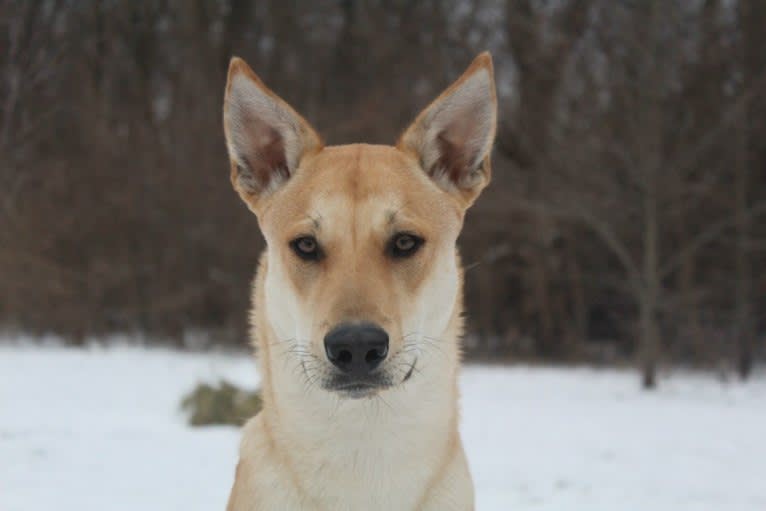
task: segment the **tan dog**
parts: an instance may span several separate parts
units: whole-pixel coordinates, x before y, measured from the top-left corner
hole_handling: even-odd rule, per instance
[[[229,511],[292,510],[462,510],[474,509],[473,486],[458,430],[458,374],[462,325],[462,273],[455,245],[466,211],[490,179],[490,152],[496,125],[496,101],[491,56],[480,54],[461,77],[418,116],[394,147],[360,144],[326,147],[309,124],[263,84],[242,59],[231,60],[225,97],[224,120],[233,186],[256,216],[267,243],[253,288],[252,335],[259,357],[264,405],[262,412],[245,425],[238,467],[228,506]]]

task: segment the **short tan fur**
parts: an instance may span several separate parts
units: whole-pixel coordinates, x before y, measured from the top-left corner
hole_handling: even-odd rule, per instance
[[[224,104],[224,125],[234,188],[257,218],[267,243],[253,288],[252,341],[257,351],[263,390],[264,410],[244,426],[239,462],[228,506],[229,511],[292,510],[473,510],[473,486],[458,431],[458,375],[462,326],[462,274],[456,243],[466,211],[490,180],[490,153],[496,125],[496,100],[491,57],[485,52],[476,58],[463,75],[417,117],[395,146],[358,144],[325,147],[316,131],[287,104],[271,91],[240,58],[231,60]],[[329,351],[328,338],[342,325],[369,325],[386,338],[386,349],[367,352],[379,358],[360,379]]]

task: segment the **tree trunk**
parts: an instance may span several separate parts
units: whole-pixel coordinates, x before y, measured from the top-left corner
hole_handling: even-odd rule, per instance
[[[587,334],[587,328],[588,314],[586,296],[582,269],[578,260],[577,255],[573,249],[572,244],[568,239],[567,246],[568,270],[571,280],[569,287],[571,292],[572,312],[574,323],[573,329],[574,333],[568,355],[572,355],[578,351],[586,340]]]
[[[642,385],[644,389],[654,389],[657,385],[657,372],[659,360],[660,347],[659,332],[657,326],[655,314],[651,299],[645,298],[641,305],[640,318],[640,337],[641,353]]]
[[[681,320],[684,334],[684,344],[691,350],[693,359],[698,366],[703,367],[708,366],[713,359],[711,351],[710,340],[704,336],[701,328],[700,319],[699,301],[696,295],[696,255],[693,251],[683,255],[679,270],[679,289],[681,296],[681,312],[679,316]],[[685,240],[689,239],[689,230],[686,218],[681,219],[681,238]]]
[[[639,104],[643,107],[643,117],[639,135],[644,143],[639,146],[643,161],[642,175],[643,179],[643,253],[641,297],[639,301],[640,313],[640,353],[642,372],[642,384],[645,389],[651,389],[657,386],[657,368],[660,356],[661,345],[657,314],[660,289],[659,264],[659,187],[658,183],[662,156],[662,112],[661,108],[662,86],[662,74],[660,70],[663,52],[659,25],[661,21],[660,2],[655,1],[645,7],[648,11],[648,30],[650,49],[643,54],[644,84],[639,92],[641,100]]]
[[[551,301],[546,263],[546,258],[542,254],[534,262],[532,269],[533,289],[535,304],[535,308],[537,312],[538,338],[537,340],[538,354],[547,357],[554,355],[554,348],[553,347],[556,343],[553,337],[553,332],[554,328]]]
[[[755,333],[752,308],[752,291],[753,273],[748,249],[751,233],[751,224],[748,212],[748,191],[751,167],[755,163],[751,159],[750,135],[756,116],[749,106],[743,105],[738,113],[735,182],[736,244],[735,249],[735,333],[737,345],[737,367],[740,378],[745,381],[752,371]],[[745,94],[753,87],[754,83],[766,64],[766,53],[763,48],[763,33],[761,20],[766,16],[766,8],[762,2],[757,0],[743,0],[739,5],[740,26],[743,33],[743,40],[740,47],[740,56],[744,79],[742,89]]]
[[[642,371],[642,384],[645,389],[651,389],[657,386],[656,376],[660,353],[661,345],[657,314],[659,286],[658,261],[658,240],[657,203],[655,193],[650,187],[645,196],[644,229],[644,282],[640,303],[640,355]],[[648,172],[653,174],[657,170]]]
[[[648,389],[656,388],[656,376],[661,346],[657,314],[660,288],[659,265],[659,224],[658,203],[659,141],[653,133],[647,132],[647,145],[646,166],[644,170],[645,186],[643,202],[643,258],[641,296],[639,301],[640,333],[640,351],[643,388]],[[659,127],[650,121],[657,120],[658,111],[654,115],[650,115],[648,126]],[[653,104],[650,108],[657,108]]]
[[[738,374],[743,381],[749,378],[752,368],[753,360],[753,336],[750,305],[752,274],[747,247],[750,231],[747,194],[748,180],[747,136],[746,115],[741,115],[739,124],[740,128],[738,139],[735,186],[736,230],[736,253],[735,270],[736,274],[735,307],[735,326],[734,331],[737,342],[737,362]]]

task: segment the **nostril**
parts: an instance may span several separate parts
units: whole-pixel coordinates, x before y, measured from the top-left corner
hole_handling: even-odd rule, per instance
[[[347,364],[351,362],[353,357],[351,352],[347,350],[342,350],[337,354],[336,359],[337,361],[344,364]]]
[[[381,347],[379,348],[371,349],[366,353],[365,357],[365,361],[369,364],[374,364],[378,363],[383,360],[386,356],[387,352],[387,347]]]

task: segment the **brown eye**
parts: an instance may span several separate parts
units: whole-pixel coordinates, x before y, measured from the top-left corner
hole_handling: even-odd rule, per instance
[[[424,241],[422,238],[408,233],[398,233],[390,240],[387,251],[391,257],[398,258],[404,258],[409,257],[416,253]]]
[[[290,242],[290,246],[297,256],[305,260],[314,261],[319,260],[322,255],[317,240],[312,236],[305,236],[294,239]]]

